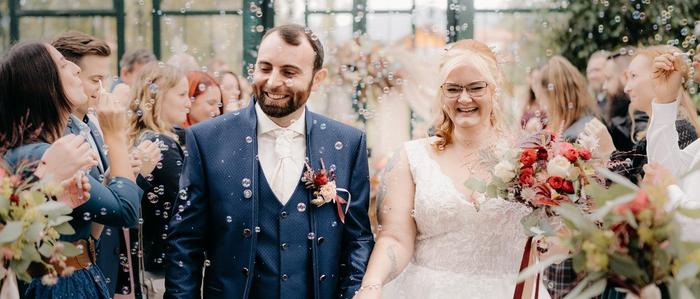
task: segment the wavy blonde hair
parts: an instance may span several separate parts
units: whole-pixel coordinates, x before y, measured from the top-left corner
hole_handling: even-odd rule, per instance
[[[697,109],[685,85],[682,85],[680,93],[680,110],[681,116],[690,122],[698,133],[700,133],[700,121],[698,120]],[[650,58],[651,64],[648,66],[651,68],[653,64],[653,60],[658,56],[668,53],[675,53],[673,52],[681,53],[682,51],[676,47],[668,45],[658,45],[638,49],[638,50],[635,56],[644,56]],[[689,67],[684,63],[680,63],[681,71],[683,82],[687,82],[692,79],[689,73]]]
[[[129,106],[132,115],[131,126],[129,132],[129,144],[133,146],[142,133],[146,131],[152,131],[170,137],[177,141],[177,137],[173,130],[173,126],[167,123],[161,118],[161,114],[165,93],[172,88],[185,77],[184,73],[177,68],[160,62],[151,62],[146,65],[138,72],[133,89],[133,99]]]
[[[589,91],[586,79],[566,58],[556,55],[551,58],[541,69],[541,85],[547,94],[547,116],[549,119],[549,128],[555,132],[568,128],[576,121],[587,114],[594,116],[598,116],[598,108],[592,95]]]
[[[501,126],[502,113],[497,99],[500,92],[499,88],[503,83],[503,75],[497,61],[495,53],[485,44],[475,40],[468,39],[459,41],[452,45],[447,51],[442,58],[439,67],[439,81],[441,85],[445,83],[450,73],[457,68],[464,65],[470,65],[477,69],[487,83],[492,95],[492,100],[491,125],[500,130]],[[436,112],[434,124],[436,140],[433,144],[437,151],[441,151],[452,142],[452,137],[455,125],[442,104],[443,93],[438,90],[435,102],[436,106],[434,110]]]

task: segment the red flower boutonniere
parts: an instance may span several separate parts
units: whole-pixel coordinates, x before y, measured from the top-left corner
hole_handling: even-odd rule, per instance
[[[321,158],[321,169],[317,171],[314,170],[307,161],[305,165],[306,170],[304,171],[302,179],[307,189],[311,190],[313,197],[311,203],[319,207],[329,202],[335,202],[339,218],[343,224],[344,223],[345,215],[349,208],[351,200],[351,196],[350,192],[342,188],[337,188],[335,180],[336,180],[335,172],[334,168],[327,172],[323,161]],[[338,195],[338,191],[348,193],[348,201]],[[342,205],[347,205],[343,211]]]

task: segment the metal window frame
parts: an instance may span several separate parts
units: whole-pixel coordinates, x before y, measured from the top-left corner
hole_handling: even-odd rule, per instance
[[[8,6],[10,21],[10,42],[15,43],[21,39],[19,22],[21,17],[53,17],[57,18],[74,17],[112,17],[116,18],[117,42],[117,55],[118,59],[122,56],[125,50],[125,32],[124,28],[125,20],[124,0],[112,0],[112,9],[89,9],[67,10],[45,10],[41,9],[25,10],[21,9],[20,0],[8,0]]]

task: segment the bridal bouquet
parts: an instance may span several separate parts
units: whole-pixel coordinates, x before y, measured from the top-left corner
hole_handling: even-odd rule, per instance
[[[693,298],[691,294],[700,294],[700,243],[687,242],[683,240],[680,219],[689,219],[700,218],[700,210],[668,209],[666,188],[651,186],[638,187],[621,176],[601,170],[615,183],[608,189],[594,183],[585,189],[595,198],[596,209],[591,214],[585,214],[572,205],[562,205],[553,209],[562,216],[571,234],[562,241],[570,250],[573,260],[574,270],[578,273],[585,273],[585,277],[570,294],[569,298],[590,298],[602,293],[609,283],[627,293],[629,298]],[[526,277],[552,263],[544,261],[535,268],[524,271],[520,277]]]
[[[59,241],[60,234],[73,234],[74,231],[69,224],[71,209],[65,204],[52,199],[62,191],[60,186],[56,186],[41,180],[37,181],[23,177],[22,173],[31,173],[32,166],[27,164],[19,165],[17,173],[13,174],[1,159],[0,162],[0,279],[2,283],[0,290],[0,298],[18,298],[16,277],[27,282],[32,278],[28,272],[29,267],[44,267],[49,271],[42,278],[43,284],[52,284],[56,282],[59,275],[70,275],[71,269],[65,267],[64,261],[66,257],[78,255],[80,251],[73,243]],[[55,265],[63,269],[62,273],[57,273]]]
[[[555,214],[551,207],[559,206],[563,203],[570,203],[578,205],[583,210],[589,210],[589,197],[584,193],[584,188],[595,173],[595,169],[590,150],[578,144],[574,144],[557,139],[556,135],[548,131],[543,130],[519,142],[518,146],[514,148],[506,144],[498,145],[495,152],[497,163],[492,171],[490,180],[486,182],[472,178],[466,182],[466,186],[476,192],[483,193],[489,198],[499,197],[511,201],[521,203],[533,209],[532,213],[524,218],[522,222],[528,232],[533,235],[550,234],[554,231],[549,217]]]

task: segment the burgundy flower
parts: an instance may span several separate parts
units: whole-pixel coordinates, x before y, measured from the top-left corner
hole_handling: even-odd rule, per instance
[[[586,161],[590,160],[592,156],[591,152],[585,149],[581,149],[580,151],[579,149],[579,156],[585,161]]]
[[[572,182],[567,180],[564,180],[562,184],[562,185],[561,189],[563,193],[572,194],[575,192],[574,187]]]
[[[14,193],[10,196],[10,200],[12,203],[19,204],[20,199],[19,196],[15,193]]]
[[[537,151],[537,159],[540,161],[547,161],[548,159],[548,153],[546,149],[542,147],[539,147]]]
[[[564,180],[563,178],[557,176],[553,176],[548,179],[547,180],[547,184],[548,182],[549,186],[556,190],[560,190],[562,187]]]
[[[314,178],[314,184],[317,186],[322,186],[328,183],[329,180],[326,172],[325,169],[320,171],[319,171]]]
[[[560,149],[560,153],[572,163],[577,161],[579,157],[578,153],[572,144],[568,143],[560,143],[559,145]]]
[[[533,186],[535,182],[534,174],[534,170],[530,167],[525,167],[523,168],[522,168],[519,176],[519,180],[520,184],[528,186]]]

